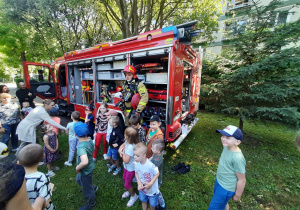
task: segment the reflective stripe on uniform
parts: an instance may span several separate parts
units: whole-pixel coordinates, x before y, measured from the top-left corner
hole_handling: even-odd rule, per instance
[[[145,87],[142,87],[138,89],[138,92],[141,93],[145,93],[147,91]]]
[[[140,101],[139,104],[140,105],[146,106],[147,104],[147,103]]]
[[[131,109],[126,109],[123,111],[127,112],[131,112]]]

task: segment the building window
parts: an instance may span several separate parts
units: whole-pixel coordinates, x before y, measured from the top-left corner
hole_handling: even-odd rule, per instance
[[[231,0],[232,9],[235,9],[243,7],[250,5],[251,0]]]
[[[285,23],[287,22],[288,12],[282,12],[278,13],[276,20],[276,23],[275,21],[276,25],[286,24]]]

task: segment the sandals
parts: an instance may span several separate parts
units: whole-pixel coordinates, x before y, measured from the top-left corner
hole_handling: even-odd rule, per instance
[[[108,172],[109,173],[113,171],[117,166],[115,165],[113,165],[109,167]]]
[[[120,168],[118,168],[114,171],[113,175],[117,175],[121,170],[121,166]]]

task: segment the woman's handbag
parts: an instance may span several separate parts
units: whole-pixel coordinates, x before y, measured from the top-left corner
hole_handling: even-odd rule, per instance
[[[4,127],[0,127],[0,133],[6,133],[6,129]]]

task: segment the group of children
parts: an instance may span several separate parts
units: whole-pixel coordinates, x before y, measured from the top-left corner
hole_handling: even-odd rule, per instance
[[[83,193],[88,203],[79,209],[92,209],[96,204],[96,198],[95,193],[99,188],[93,184],[92,179],[95,163],[101,142],[103,142],[103,158],[107,160],[108,172],[113,172],[113,175],[118,175],[121,171],[120,157],[123,162],[123,178],[125,190],[121,198],[131,197],[126,205],[131,208],[138,198],[141,200],[143,209],[146,210],[149,201],[150,209],[154,209],[159,206],[165,209],[165,201],[159,189],[162,183],[163,151],[165,147],[164,137],[163,133],[160,129],[160,119],[156,114],[150,118],[150,128],[147,135],[140,123],[140,117],[137,115],[132,115],[129,121],[131,126],[126,128],[122,125],[122,121],[115,110],[108,110],[107,104],[103,103],[100,107],[100,112],[96,118],[95,131],[90,129],[94,119],[91,115],[93,110],[89,107],[86,111],[87,117],[85,123],[79,122],[80,116],[80,112],[74,111],[71,116],[72,122],[67,125],[69,137],[69,158],[64,164],[71,167],[76,149],[77,153],[76,169],[77,173],[76,181],[82,188]],[[223,130],[216,130],[223,135],[221,139],[224,147],[219,164],[215,186],[214,196],[210,204],[209,209],[223,209],[228,208],[227,202],[232,196],[234,200],[239,200],[243,192],[245,185],[245,160],[241,151],[238,146],[242,139],[242,134],[240,130],[234,126],[230,126]],[[37,197],[42,195],[47,201],[45,205],[45,209],[54,209],[51,199],[51,187],[49,177],[56,175],[53,171],[59,169],[53,166],[53,162],[59,158],[57,136],[51,125],[46,124],[44,128],[45,134],[43,138],[45,144],[44,151],[38,144],[31,144],[23,148],[18,157],[19,163],[25,167],[27,184],[27,191],[30,199],[34,200]],[[39,163],[43,157],[43,153],[48,170],[47,176],[37,170]],[[138,196],[131,183],[136,179],[138,187]],[[33,188],[33,185],[38,186]]]

